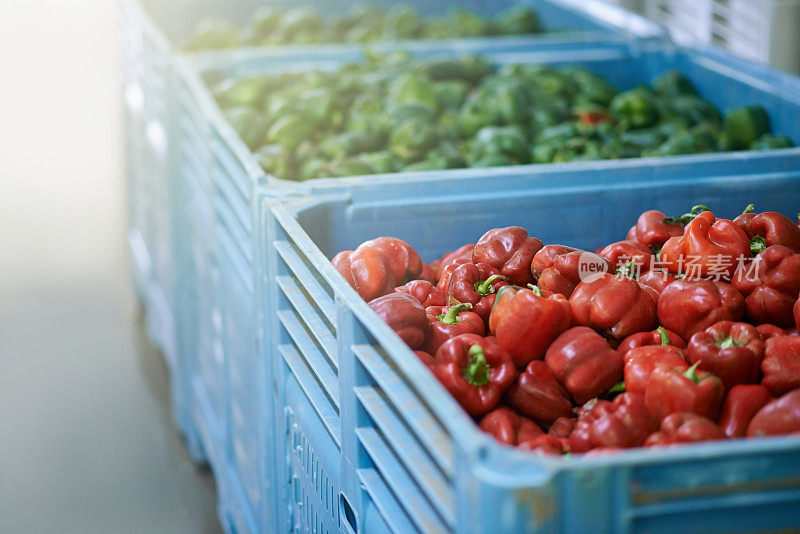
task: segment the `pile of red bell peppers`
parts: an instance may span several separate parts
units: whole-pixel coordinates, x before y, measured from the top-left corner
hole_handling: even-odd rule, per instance
[[[735,220],[718,219],[704,206],[699,206],[676,218],[654,210],[643,212],[625,239],[590,252],[563,245],[545,245],[521,227],[498,228],[426,265],[410,245],[396,238],[379,237],[334,257],[333,265],[368,304],[404,341],[481,427],[501,442],[541,454],[607,453],[631,447],[669,446],[703,441],[800,433],[800,225],[776,212],[755,213],[751,205]]]

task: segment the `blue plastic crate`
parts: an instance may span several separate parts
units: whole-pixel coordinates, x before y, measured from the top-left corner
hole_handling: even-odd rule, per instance
[[[275,450],[267,449],[277,486],[291,482],[278,495],[279,524],[274,531],[395,533],[426,532],[648,532],[797,530],[800,524],[800,437],[790,437],[694,445],[672,450],[639,449],[605,457],[541,458],[505,447],[483,433],[397,336],[368,307],[329,263],[336,253],[383,234],[407,240],[426,262],[477,238],[490,228],[519,224],[546,243],[561,243],[589,249],[623,238],[645,208],[677,214],[698,203],[709,205],[718,216],[734,217],[751,201],[759,209],[795,214],[800,207],[800,153],[737,159],[735,169],[710,162],[668,160],[657,166],[601,164],[596,170],[582,166],[529,166],[500,171],[455,171],[447,182],[424,174],[384,181],[377,187],[346,187],[317,198],[276,199],[265,195],[261,208],[259,282],[264,359],[268,376],[266,403],[273,407]]]
[[[252,250],[245,244],[252,238],[254,210],[253,199],[258,188],[273,196],[324,194],[354,188],[380,192],[388,185],[404,180],[418,180],[419,174],[401,174],[315,180],[301,183],[289,182],[265,175],[248,149],[225,120],[195,68],[211,80],[256,72],[326,67],[361,58],[361,50],[350,46],[329,46],[305,51],[233,54],[222,64],[214,58],[202,57],[189,62],[176,61],[176,70],[182,89],[178,100],[192,99],[192,115],[183,119],[193,125],[195,134],[175,140],[177,154],[195,154],[206,166],[211,182],[215,238],[226,246],[242,268],[224,270],[221,276],[234,276],[237,280],[224,282],[230,287],[247,287],[246,272],[253,269]],[[500,42],[493,40],[438,43],[412,43],[403,46],[420,56],[481,52],[499,63],[517,62],[578,63],[606,77],[620,86],[630,86],[652,79],[667,68],[678,68],[689,76],[704,96],[723,108],[746,103],[760,103],[768,109],[776,131],[790,135],[796,141],[800,140],[800,82],[795,78],[744,62],[713,50],[687,50],[609,39],[604,44],[545,42],[534,45],[514,40]],[[688,171],[696,165],[708,165],[720,174],[737,172],[741,164],[770,154],[791,162],[800,152],[800,148],[766,153],[742,152],[677,157],[568,164],[565,168],[592,169],[621,176],[631,174],[645,183],[658,179],[665,165],[681,164]],[[222,352],[227,362],[227,374],[206,375],[211,388],[233,376],[257,376],[264,373],[259,359],[245,354],[232,355],[228,352],[257,348],[250,338],[235,338],[239,334],[257,331],[255,326],[242,327],[235,322],[252,321],[255,300],[227,301],[222,310],[224,347]],[[247,458],[266,456],[265,433],[255,434],[240,427],[227,426],[229,432],[218,445],[228,449],[239,480],[246,480],[251,463]],[[256,380],[242,383],[253,390],[232,396],[230,406],[220,406],[218,413],[245,413],[251,421],[263,421],[261,404],[245,401],[263,395]],[[449,189],[452,180],[462,175],[486,176],[485,170],[427,172],[424,179],[441,182],[441,189]],[[262,505],[270,499],[262,496],[249,510],[258,525],[268,524],[273,513]],[[518,169],[493,169],[491,176],[517,173]],[[268,478],[258,485],[267,494],[272,488]],[[236,328],[236,333],[225,333],[227,323]],[[250,299],[248,291],[239,291],[240,296]]]

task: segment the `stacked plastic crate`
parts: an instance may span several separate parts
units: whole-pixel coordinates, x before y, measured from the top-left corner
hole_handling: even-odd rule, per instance
[[[800,158],[798,149],[752,154],[746,153],[510,169],[451,171],[315,180],[299,184],[266,175],[217,105],[206,82],[255,73],[304,69],[362,59],[362,48],[342,45],[218,51],[188,56],[162,46],[169,108],[165,167],[168,208],[154,203],[137,161],[147,157],[134,142],[143,135],[128,124],[132,235],[142,235],[133,250],[158,250],[145,207],[160,211],[171,231],[173,273],[150,269],[148,286],[161,287],[172,307],[177,364],[171,369],[179,421],[196,456],[209,459],[219,484],[221,521],[228,532],[381,532],[625,530],[645,528],[664,532],[691,508],[738,527],[758,509],[773,513],[769,528],[791,527],[791,506],[798,501],[797,475],[800,446],[794,440],[776,440],[766,445],[740,445],[717,452],[703,447],[671,454],[634,453],[607,460],[542,460],[510,452],[485,437],[326,262],[337,251],[379,234],[407,238],[427,260],[493,225],[523,224],[549,238],[587,246],[620,234],[621,212],[647,208],[679,210],[692,198],[721,203],[758,201],[788,213],[799,195],[790,171]],[[658,27],[597,2],[531,1],[546,24],[588,32],[517,39],[485,39],[376,46],[401,47],[421,57],[481,53],[495,62],[579,63],[623,88],[650,81],[665,69],[676,68],[688,76],[702,95],[721,108],[755,102],[767,108],[774,128],[800,142],[800,85],[796,80],[710,50],[682,51],[661,40]],[[258,2],[183,2],[153,6],[152,14],[175,44],[204,14],[243,19]],[[464,225],[420,242],[420,230],[435,218],[465,207],[476,211]],[[559,215],[559,206],[579,206],[583,223],[555,230],[546,221]],[[496,202],[480,201],[462,192],[491,177]],[[502,9],[512,2],[470,2],[467,6],[485,15]],[[764,467],[763,453],[791,467],[779,477]],[[128,54],[126,84],[141,86],[146,74],[131,68]],[[424,13],[445,9],[446,2],[418,3]],[[134,5],[143,25],[157,26]],[[416,187],[414,199],[406,198],[409,183]],[[667,201],[662,192],[680,190]]]

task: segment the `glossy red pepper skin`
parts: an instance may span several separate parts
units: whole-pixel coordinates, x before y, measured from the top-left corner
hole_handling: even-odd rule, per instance
[[[597,448],[628,448],[642,445],[647,437],[658,428],[658,421],[654,419],[646,407],[642,396],[625,392],[619,395],[611,402],[603,401],[597,401],[598,408],[592,411],[592,416],[578,421],[569,439],[571,452],[584,452]]]
[[[656,296],[654,291],[625,276],[606,273],[598,277],[582,281],[575,289],[569,299],[572,309],[575,324],[591,327],[614,339],[621,340],[637,332],[650,330],[656,325]]]
[[[395,288],[393,292],[402,293],[406,293],[414,297],[426,308],[433,306],[445,306],[447,303],[444,297],[432,283],[426,280],[413,280],[404,285]]]
[[[437,351],[432,369],[440,382],[455,398],[464,409],[472,416],[479,416],[487,413],[497,406],[506,390],[512,385],[518,373],[509,354],[499,346],[475,334],[462,334],[446,341]]]
[[[606,340],[592,329],[584,326],[578,326],[565,331],[550,345],[545,355],[545,362],[552,372],[570,393],[573,399],[581,405],[605,392],[619,381],[622,375],[622,359],[615,350],[611,348]]]
[[[665,366],[658,366],[651,373],[645,389],[645,404],[652,414],[660,420],[672,413],[691,412],[715,420],[717,416],[724,392],[722,381],[717,377],[704,371],[693,371],[692,366],[686,371],[676,368]]]
[[[415,350],[414,353],[423,364],[427,367],[431,367],[435,360],[433,356],[429,353],[421,350]]]
[[[666,241],[672,237],[678,237],[683,235],[684,231],[684,225],[679,223],[669,223],[664,221],[668,217],[663,213],[657,210],[650,210],[642,213],[635,224],[629,231],[626,239],[639,242],[647,247],[652,247],[655,249],[660,249]]]
[[[458,263],[471,263],[474,248],[476,244],[472,243],[461,246],[457,249],[442,256],[439,261],[440,266],[440,270],[451,264]]]
[[[761,363],[764,357],[765,344],[755,327],[747,323],[727,321],[721,321],[709,327],[702,332],[695,333],[690,340],[686,352],[692,364],[699,362],[698,368],[711,373],[720,378],[727,390],[738,384],[758,383],[761,375]]]
[[[742,384],[735,386],[729,390],[723,403],[719,419],[719,426],[728,438],[738,438],[745,437],[751,420],[759,410],[773,399],[766,387],[758,384]]]
[[[667,416],[661,421],[660,430],[647,438],[644,443],[645,447],[658,446],[668,446],[689,443],[722,440],[727,438],[722,430],[711,420],[705,417],[690,412],[688,413],[674,413]]]
[[[560,294],[553,295],[546,292],[510,286],[499,290],[489,321],[489,331],[497,337],[498,344],[508,351],[518,368],[524,368],[530,361],[542,359],[548,347],[559,335],[570,327],[572,319],[572,310],[568,301]]]
[[[561,439],[569,438],[575,427],[578,419],[574,417],[559,417],[551,424],[548,430],[548,433]]]
[[[737,290],[728,284],[710,280],[677,280],[664,289],[658,300],[657,313],[659,323],[666,328],[675,332],[685,340],[690,339],[693,334],[703,330],[720,321],[740,321],[744,313],[744,298]]]
[[[763,373],[762,385],[768,388],[774,396],[780,396],[794,389],[800,388],[800,336],[784,336],[771,338],[765,342],[765,356],[760,367]]]
[[[795,328],[799,330],[800,330],[800,299],[798,299],[793,308],[793,312],[795,323]]]
[[[641,275],[638,279],[638,281],[641,285],[650,287],[655,290],[659,296],[665,288],[677,279],[676,277],[664,270],[658,269],[652,269]]]
[[[800,389],[795,389],[779,398],[769,402],[757,412],[748,425],[747,433],[748,437],[756,437],[773,435],[796,434],[800,433]]]
[[[640,274],[645,273],[655,266],[655,259],[649,247],[634,240],[625,240],[610,244],[600,250],[598,254],[608,260],[615,270],[623,267],[630,262],[634,263],[634,269],[637,279]]]
[[[689,278],[719,276],[721,280],[729,280],[741,258],[751,258],[750,242],[747,235],[741,227],[727,219],[716,219],[710,211],[704,211],[688,223],[682,236],[670,238],[662,247],[660,255],[661,265],[674,274],[684,274]]]
[[[746,298],[745,315],[754,324],[771,323],[781,327],[793,325],[793,307],[800,294],[800,255],[783,246],[773,245],[760,252],[753,260],[752,264],[739,266],[733,277],[732,284]]]
[[[774,325],[768,324],[762,324],[755,327],[761,337],[765,342],[769,339],[773,337],[777,337],[787,335],[786,331],[783,329]]]
[[[436,286],[439,292],[444,296],[447,301],[448,298],[448,290],[450,282],[455,271],[460,266],[466,264],[472,264],[471,260],[462,259],[458,259],[441,268],[439,280]]]
[[[360,244],[354,251],[342,251],[331,260],[335,268],[358,293],[367,302],[392,292],[395,287],[402,285],[415,278],[423,271],[423,265],[421,259],[411,246],[399,239],[388,237],[380,237]]]
[[[569,417],[572,413],[572,402],[568,391],[560,384],[555,376],[543,361],[534,361],[530,362],[523,372],[521,372],[514,384],[509,389],[506,395],[506,402],[518,412],[546,425],[551,423],[561,417]]]
[[[682,349],[686,347],[685,341],[679,336],[676,333],[660,327],[661,328],[647,332],[639,332],[631,335],[624,339],[617,348],[618,353],[626,360],[628,352],[634,348],[646,346],[662,346],[667,345],[676,347]],[[666,337],[666,342],[662,335]]]
[[[426,308],[426,313],[430,326],[429,332],[423,350],[435,355],[442,343],[453,337],[463,334],[475,334],[482,337],[485,332],[484,321],[480,316],[469,310],[468,304],[453,306],[431,306]]]
[[[483,431],[490,434],[499,442],[505,444],[515,446],[521,442],[530,441],[544,434],[543,430],[534,422],[529,419],[518,414],[512,410],[506,407],[499,407],[482,417],[478,427]]]
[[[597,269],[596,274],[612,273],[613,269],[610,262],[599,255],[580,250],[560,255],[555,258],[551,266],[543,270],[538,278],[538,285],[540,289],[562,294],[568,298],[586,275],[591,273],[581,273],[581,266],[592,263]]]
[[[502,275],[507,277],[510,283],[523,286],[533,282],[530,267],[533,257],[543,246],[542,242],[537,238],[529,236],[526,230],[521,227],[512,226],[503,228],[489,230],[477,242],[473,251],[473,263],[487,263],[499,271]]]
[[[576,251],[583,252],[576,248],[563,245],[546,245],[535,254],[531,263],[531,273],[535,280],[538,280],[541,275],[546,269],[551,268],[558,257]]]
[[[624,359],[624,369],[623,373],[625,386],[625,390],[630,393],[644,396],[649,379],[654,369],[660,366],[665,366],[677,369],[684,373],[689,367],[686,357],[681,349],[675,346],[652,345],[638,347],[628,351]]]
[[[498,270],[485,263],[474,264],[470,263],[456,265],[449,281],[446,294],[449,302],[470,303],[474,312],[482,318],[485,324],[488,324],[489,317],[495,302],[497,292],[501,287],[509,285]]]
[[[391,293],[369,301],[369,306],[383,321],[389,325],[412,350],[421,348],[425,342],[430,326],[425,310],[416,298],[404,293]]]
[[[749,239],[759,236],[764,239],[766,246],[781,245],[791,250],[795,253],[800,253],[800,227],[787,217],[779,213],[773,212],[764,212],[762,213],[745,213],[737,217],[734,222],[744,230]]]

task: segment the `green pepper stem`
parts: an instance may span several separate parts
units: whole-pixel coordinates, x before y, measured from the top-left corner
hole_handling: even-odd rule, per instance
[[[754,255],[764,251],[767,247],[766,240],[762,237],[757,235],[750,239],[750,247],[751,251]]]
[[[688,213],[682,215],[677,217],[668,217],[663,220],[664,223],[669,224],[681,224],[685,226],[701,213],[705,211],[711,211],[708,207],[704,205],[694,205]]]
[[[670,345],[670,340],[667,331],[664,327],[660,326],[656,329],[660,337],[661,341],[661,345],[664,346]]]
[[[620,381],[607,391],[611,394],[617,393],[621,393],[626,391],[625,385],[625,381]]]
[[[474,285],[475,289],[481,296],[485,296],[493,293],[496,291],[492,285],[496,280],[501,280],[506,281],[508,278],[502,275],[496,274],[492,275],[483,282],[476,282]]]
[[[740,347],[744,345],[737,339],[731,336],[721,339],[717,340],[716,344],[719,349],[725,349],[735,347]]]
[[[615,274],[624,276],[632,279],[636,279],[636,272],[635,265],[636,267],[636,262],[632,260],[617,268]]]
[[[480,345],[476,344],[470,347],[468,353],[471,357],[463,371],[463,376],[471,385],[480,387],[488,383],[491,369],[485,358],[484,349]]]
[[[472,308],[472,303],[460,303],[455,305],[450,306],[447,312],[436,317],[441,322],[447,325],[453,325],[459,323],[458,314],[464,311],[468,310]]]
[[[699,383],[700,379],[697,374],[696,370],[702,360],[699,360],[689,368],[683,375],[691,380],[695,383]]]
[[[528,287],[535,296],[541,297],[542,295],[541,291],[539,287],[533,284],[528,284]]]
[[[748,205],[747,205],[742,214],[743,215],[754,211],[754,204],[752,203]]]

